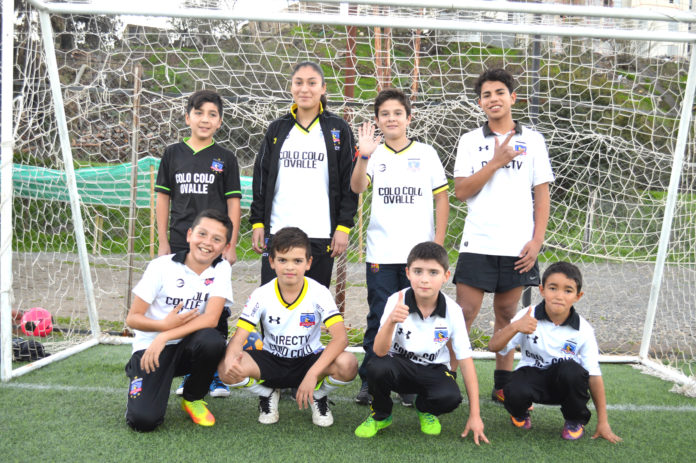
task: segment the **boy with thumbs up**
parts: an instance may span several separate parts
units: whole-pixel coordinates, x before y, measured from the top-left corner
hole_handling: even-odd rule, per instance
[[[415,246],[408,255],[406,273],[411,286],[390,296],[386,303],[379,330],[374,340],[373,349],[376,357],[367,365],[368,390],[373,398],[371,414],[355,431],[356,436],[364,438],[374,437],[378,431],[391,425],[393,403],[390,397],[391,390],[401,394],[416,394],[414,405],[418,415],[422,432],[429,435],[439,435],[442,429],[437,416],[455,410],[462,400],[455,373],[451,372],[449,342],[461,369],[469,401],[469,415],[462,437],[466,437],[471,430],[476,445],[481,440],[487,442],[479,410],[478,383],[465,323],[461,310],[454,301],[439,291],[450,275],[447,252],[438,243],[424,242]]]
[[[601,437],[613,443],[621,440],[610,428],[607,416],[605,391],[600,369],[598,348],[593,329],[585,319],[578,314],[573,306],[582,296],[582,277],[578,267],[566,262],[558,262],[549,266],[543,274],[540,291],[544,300],[538,305],[520,310],[509,325],[496,332],[490,340],[489,349],[504,355],[513,352],[516,346],[520,347],[522,357],[503,389],[505,399],[504,406],[511,415],[511,422],[518,428],[531,429],[529,409],[533,402],[560,405],[565,421],[562,437],[567,440],[576,440],[582,437],[591,414],[586,404],[591,394],[597,413],[597,427],[593,438]]]

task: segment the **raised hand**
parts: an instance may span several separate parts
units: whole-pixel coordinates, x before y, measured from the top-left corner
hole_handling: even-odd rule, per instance
[[[508,144],[516,131],[512,130],[501,144],[495,136],[495,144],[494,153],[493,157],[491,161],[499,168],[503,167],[512,161],[519,153],[513,149],[514,148]]]
[[[533,334],[536,330],[537,324],[537,320],[534,318],[533,313],[534,307],[530,306],[526,314],[521,318],[516,321],[516,330],[524,334]]]
[[[382,137],[375,138],[375,128],[373,124],[369,122],[365,122],[358,128],[358,143],[360,154],[363,156],[370,156],[381,142],[382,141]]]
[[[408,306],[403,303],[403,294],[404,294],[401,290],[398,294],[398,298],[395,307],[391,313],[389,317],[389,321],[394,324],[401,323],[405,321],[409,314],[409,310]]]

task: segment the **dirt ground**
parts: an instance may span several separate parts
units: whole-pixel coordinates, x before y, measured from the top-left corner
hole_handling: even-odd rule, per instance
[[[607,353],[634,354],[638,352],[643,333],[643,327],[653,274],[653,264],[602,264],[580,264],[585,280],[584,290],[585,295],[577,305],[578,310],[594,327],[602,350]],[[13,257],[13,309],[26,310],[37,305],[50,310],[55,317],[87,318],[87,306],[77,254],[49,254],[15,253]],[[656,351],[670,351],[677,350],[695,356],[696,347],[696,268],[668,266],[665,271],[652,338],[651,348]],[[123,322],[128,307],[129,287],[137,283],[148,261],[146,256],[136,258],[133,263],[133,273],[129,275],[127,258],[123,256],[91,257],[91,273],[99,319],[117,322]],[[348,282],[346,292],[345,324],[350,327],[364,327],[367,310],[364,264],[347,264]],[[234,293],[233,320],[238,316],[247,297],[259,284],[260,267],[258,262],[241,262],[233,266],[233,289]],[[492,334],[492,298],[487,294],[480,314],[474,325],[487,334]],[[447,283],[443,292],[454,298],[454,284]],[[540,299],[537,289],[532,289],[532,302],[537,303]]]

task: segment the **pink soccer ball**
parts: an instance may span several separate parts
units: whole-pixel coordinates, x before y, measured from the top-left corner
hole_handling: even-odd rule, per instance
[[[51,333],[53,329],[52,318],[51,313],[46,309],[39,307],[34,307],[27,311],[21,318],[21,328],[24,334],[30,336],[39,336],[44,337]]]

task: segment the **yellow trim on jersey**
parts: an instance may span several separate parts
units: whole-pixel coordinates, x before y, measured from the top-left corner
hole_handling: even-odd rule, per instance
[[[433,195],[437,194],[443,191],[445,191],[449,189],[449,185],[447,184],[444,185],[433,190]]]
[[[296,115],[298,106],[295,102],[291,107],[291,113],[295,121],[295,125],[301,132],[305,134],[309,134],[313,127],[315,127],[319,122],[319,116],[323,111],[323,106],[321,102],[319,104],[319,112],[316,117],[313,121],[309,126],[310,127],[305,128],[297,121],[297,117]]]
[[[368,182],[368,186],[371,186],[372,182],[372,177],[368,174],[366,174],[366,175]]]
[[[282,297],[278,283],[278,279],[276,277],[274,288],[275,288],[275,292],[279,302],[285,307],[289,310],[293,310],[301,303],[305,296],[308,288],[308,282],[305,276],[303,284],[303,287],[299,295],[295,301],[290,304],[287,303]]]
[[[335,314],[324,321],[325,327],[329,328],[333,325],[339,322],[343,322],[344,320],[341,314]]]
[[[238,327],[250,332],[254,331],[256,327],[250,323],[244,320],[240,319],[239,319],[236,325]]]
[[[415,145],[415,143],[412,139],[409,144],[406,147],[399,151],[397,151],[390,147],[385,143],[384,144],[385,149],[389,152],[393,153],[394,154],[400,155],[404,153],[410,149]]]
[[[264,228],[264,224],[262,223],[254,223],[256,224],[252,224],[252,229],[263,228]]]
[[[350,228],[343,226],[339,225],[336,227],[336,231],[341,231],[347,233],[345,234],[350,234],[351,230]]]

